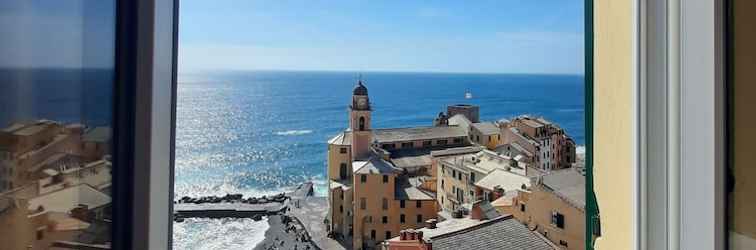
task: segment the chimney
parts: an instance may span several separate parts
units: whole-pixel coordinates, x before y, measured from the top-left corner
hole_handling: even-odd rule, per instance
[[[437,228],[437,219],[430,219],[426,221],[426,227],[429,229],[433,229]]]
[[[479,200],[474,203],[473,204],[470,214],[470,218],[473,219],[478,220],[482,220],[483,218],[483,212],[480,206],[483,203],[481,202],[483,201]]]

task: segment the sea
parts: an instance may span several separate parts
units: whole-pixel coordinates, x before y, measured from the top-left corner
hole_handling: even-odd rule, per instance
[[[179,72],[177,89],[175,184],[175,197],[219,195],[237,192],[251,197],[284,192],[305,181],[315,182],[317,194],[325,195],[326,141],[347,127],[349,105],[353,88],[360,77],[365,82],[373,109],[372,126],[376,128],[431,126],[434,118],[450,104],[472,104],[480,106],[480,118],[484,121],[494,121],[524,114],[543,117],[560,125],[580,145],[584,145],[584,77],[579,75],[370,72],[265,71],[207,71],[203,72]],[[0,69],[0,125],[6,126],[15,121],[41,118],[66,122],[84,123],[90,126],[108,126],[111,119],[112,71],[100,69],[32,69],[28,70]],[[234,219],[189,219],[173,226],[174,249],[250,249],[263,239],[268,226],[266,220]],[[473,96],[469,100],[464,96],[468,92]]]

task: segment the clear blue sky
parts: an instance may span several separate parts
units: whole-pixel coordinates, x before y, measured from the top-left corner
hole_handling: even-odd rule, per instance
[[[245,70],[330,70],[353,71],[407,71],[583,74],[583,0],[417,1],[376,1],[360,0],[326,1],[313,0],[301,1],[274,0],[266,1],[242,0],[234,1],[182,0],[180,4],[179,72],[222,69]]]

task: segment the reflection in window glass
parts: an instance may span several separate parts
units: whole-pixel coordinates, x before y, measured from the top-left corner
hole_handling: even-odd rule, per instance
[[[114,1],[103,0],[99,1],[72,0],[68,1],[6,0],[0,2],[0,95],[0,249],[110,249],[111,204],[111,164],[110,159],[115,13]]]

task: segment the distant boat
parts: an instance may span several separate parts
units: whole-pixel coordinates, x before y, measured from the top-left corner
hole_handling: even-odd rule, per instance
[[[472,94],[468,89],[465,93],[465,99],[471,99],[473,98]]]

